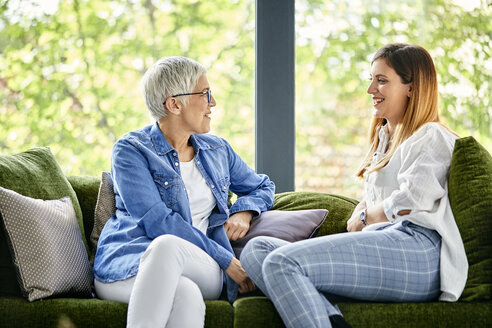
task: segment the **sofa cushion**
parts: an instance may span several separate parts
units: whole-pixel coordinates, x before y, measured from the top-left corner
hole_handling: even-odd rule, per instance
[[[25,196],[47,200],[59,199],[65,196],[69,196],[72,202],[82,236],[85,236],[83,228],[82,215],[78,200],[74,191],[61,170],[49,148],[34,148],[23,153],[12,155],[0,155],[0,186],[9,189],[13,190]],[[0,233],[0,296],[22,296],[22,295],[17,283],[16,275],[11,256],[4,233]],[[83,239],[87,248],[85,237]],[[0,223],[0,228],[4,225]]]
[[[115,194],[114,195],[113,183],[111,175],[109,172],[102,172],[101,183],[99,188],[97,200],[95,209],[94,214],[94,225],[90,237],[92,251],[91,258],[91,263],[93,263],[97,247],[98,240],[104,226],[110,217],[115,213],[116,209]]]
[[[85,248],[70,197],[64,197],[59,200],[42,200],[23,196],[11,190],[0,187],[0,210],[11,251],[17,271],[19,283],[24,296],[30,301],[57,295],[71,295],[90,296],[92,276]]]
[[[337,233],[346,232],[346,222],[350,217],[358,201],[351,198],[333,194],[314,192],[284,192],[275,195],[273,210],[300,210],[317,208],[315,209],[326,209],[330,212],[317,233],[317,236],[327,235]]]
[[[449,198],[452,210],[463,240],[469,264],[468,279],[460,300],[471,301],[492,299],[492,240],[489,236],[492,236],[492,158],[488,151],[472,137],[466,137],[457,140],[454,149],[449,176]]]
[[[78,201],[82,211],[85,235],[87,244],[90,245],[90,232],[92,231],[94,223],[94,211],[97,199],[98,190],[101,182],[101,178],[97,176],[67,176],[67,179],[76,193]]]
[[[253,238],[259,236],[268,236],[277,238],[291,242],[299,241],[313,237],[327,217],[328,210],[324,209],[313,209],[309,210],[303,210],[287,211],[273,210],[264,212],[252,222],[248,233],[242,238],[231,242],[232,247],[238,259],[242,251],[248,241]]]

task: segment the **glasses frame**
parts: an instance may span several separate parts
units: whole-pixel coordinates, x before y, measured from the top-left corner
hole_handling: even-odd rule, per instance
[[[211,94],[212,92],[209,88],[208,90],[200,92],[190,93],[186,93],[174,95],[170,96],[173,97],[184,96],[191,95],[203,95],[207,94],[207,100],[209,104],[211,101]],[[164,103],[165,105],[165,102]]]

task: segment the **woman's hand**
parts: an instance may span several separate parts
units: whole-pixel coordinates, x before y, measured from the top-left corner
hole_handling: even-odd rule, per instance
[[[360,218],[361,212],[365,209],[367,210],[365,219],[367,224],[371,224],[385,222],[389,222],[384,211],[383,202],[367,207],[365,202],[361,202],[355,209],[351,217],[347,222],[347,231],[351,232],[354,231],[361,231],[365,227]],[[398,213],[399,216],[407,215],[411,213],[411,210],[400,210]]]
[[[349,232],[360,231],[365,227],[361,220],[360,221],[360,216],[361,212],[365,209],[358,209],[356,208],[347,222],[347,231]]]
[[[224,225],[226,233],[230,241],[234,241],[241,238],[245,236],[249,229],[251,220],[253,216],[253,211],[241,211],[243,212],[238,212],[231,215]]]
[[[237,258],[233,258],[229,266],[225,271],[228,276],[236,282],[239,286],[239,293],[243,293],[252,291],[256,289],[256,287],[252,281],[247,275],[242,266],[240,262]]]
[[[355,231],[359,231],[363,229],[365,227],[360,219],[360,215],[363,210],[366,209],[367,205],[365,200],[363,200],[356,206],[350,218],[347,222],[347,231],[351,232]]]

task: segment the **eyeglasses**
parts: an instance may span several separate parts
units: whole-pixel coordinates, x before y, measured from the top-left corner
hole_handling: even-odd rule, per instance
[[[210,89],[202,92],[190,93],[179,94],[171,96],[172,97],[182,96],[191,95],[203,95],[207,94],[207,100],[209,104],[211,101],[211,93],[212,93]]]

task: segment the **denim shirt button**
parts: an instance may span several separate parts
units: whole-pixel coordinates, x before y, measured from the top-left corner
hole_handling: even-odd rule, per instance
[[[168,185],[168,181],[165,181],[164,184],[165,185],[167,186]]]
[[[177,162],[175,162],[175,166],[179,166],[179,163]]]
[[[211,185],[211,188],[214,189],[216,187],[213,185]]]
[[[177,156],[177,153],[175,152],[173,152],[173,156]]]
[[[200,161],[197,161],[198,166],[200,163]]]

